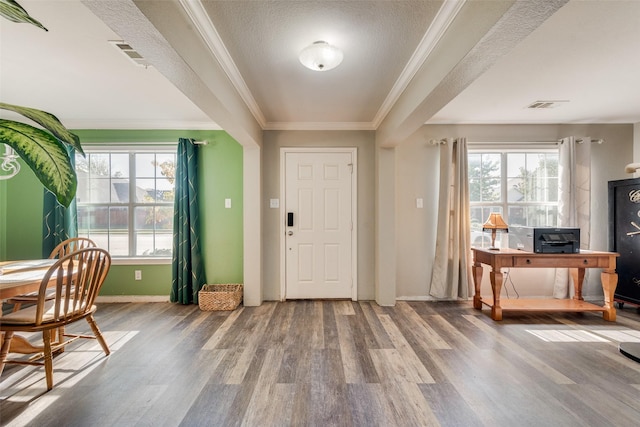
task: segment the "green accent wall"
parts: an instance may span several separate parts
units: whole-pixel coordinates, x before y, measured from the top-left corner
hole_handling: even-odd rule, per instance
[[[201,238],[207,283],[243,283],[243,219],[242,146],[224,131],[180,130],[74,130],[84,147],[93,144],[123,144],[176,142],[181,137],[208,141],[207,145],[199,145],[199,199],[202,237]],[[43,188],[31,170],[25,165],[16,177],[0,183],[0,260],[10,260],[40,258],[42,243],[42,208]],[[102,296],[131,295],[169,295],[172,277],[171,264],[135,264],[117,265],[112,266],[101,292]],[[135,270],[142,270],[142,280],[134,281]],[[225,209],[225,199],[231,199],[231,209]]]
[[[6,228],[7,220],[7,196],[6,181],[0,179],[0,260],[6,260],[6,242],[7,226]]]

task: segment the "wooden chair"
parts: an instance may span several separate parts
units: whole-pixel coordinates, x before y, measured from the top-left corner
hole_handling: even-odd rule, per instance
[[[91,239],[80,237],[71,238],[61,242],[52,250],[48,258],[51,259],[61,258],[66,255],[81,249],[92,247],[97,247],[96,243]],[[37,300],[37,293],[34,292],[26,294],[18,295],[4,301],[9,304],[13,304],[13,311],[17,311],[21,308],[22,304],[34,304]],[[52,300],[53,296],[50,292],[46,297]]]
[[[37,300],[35,305],[6,315],[1,318],[0,331],[5,332],[0,351],[0,374],[6,363],[45,365],[47,390],[53,389],[53,365],[52,356],[54,351],[79,338],[96,338],[107,356],[111,353],[93,317],[96,310],[94,303],[111,265],[111,258],[108,252],[99,248],[86,248],[71,253],[64,256],[48,269],[41,282]],[[15,332],[42,332],[44,362],[7,359],[12,338]],[[63,334],[56,343],[52,343],[52,331],[85,318],[93,332],[93,336],[85,335]],[[46,296],[50,286],[54,289],[54,298],[47,301]]]
[[[48,259],[60,258],[72,252],[82,249],[92,247],[97,247],[96,243],[92,240],[87,238],[81,237],[77,237],[73,238],[70,238],[58,244],[51,252]]]

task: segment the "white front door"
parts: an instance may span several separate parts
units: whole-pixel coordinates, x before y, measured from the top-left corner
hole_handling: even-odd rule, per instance
[[[354,201],[355,183],[355,149],[342,150],[329,149],[307,150],[284,149],[284,219],[285,299],[318,298],[357,298],[354,267],[355,205]]]

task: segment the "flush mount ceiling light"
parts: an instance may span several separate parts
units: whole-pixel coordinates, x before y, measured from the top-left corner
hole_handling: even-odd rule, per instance
[[[343,61],[343,54],[341,50],[334,46],[330,45],[326,42],[322,41],[317,41],[312,44],[301,51],[299,57],[300,62],[306,67],[315,71],[328,71],[338,66]]]

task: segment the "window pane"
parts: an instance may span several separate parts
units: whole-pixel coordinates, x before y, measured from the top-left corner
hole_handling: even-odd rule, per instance
[[[517,177],[521,177],[523,170],[526,170],[526,153],[507,153],[507,176],[510,178]]]
[[[156,180],[157,196],[159,202],[174,202],[174,190],[173,179],[170,180],[165,178],[161,178]]]
[[[527,212],[525,207],[519,206],[508,206],[508,218],[507,220],[509,225],[513,225],[526,226],[527,224]]]
[[[548,219],[547,214],[548,216],[548,208],[545,206],[530,206],[526,209],[528,209],[528,221],[529,221],[528,225],[534,227],[546,226]]]
[[[548,181],[548,201],[553,202],[557,202],[558,200],[559,189],[558,188],[558,178],[549,178]]]
[[[136,177],[154,178],[156,175],[155,158],[155,154],[151,153],[137,153],[135,157]]]
[[[470,193],[470,201],[474,202],[501,201],[501,158],[500,154],[492,153],[483,153],[481,154],[470,154],[468,158],[468,166]]]
[[[133,256],[137,255],[158,256],[171,256],[173,233],[173,212],[175,165],[175,153],[170,151],[150,152],[112,152],[106,151],[101,152],[89,151],[86,158],[80,155],[76,156],[78,183],[77,197],[78,207],[79,234],[92,238],[98,245],[107,248],[113,256]],[[138,207],[133,204],[142,203],[144,207]]]
[[[501,192],[501,155],[497,153],[492,153],[488,154],[482,154],[481,167],[481,175],[480,179],[481,185],[481,201],[499,201],[502,199]]]
[[[481,176],[481,154],[468,154],[468,170],[469,180],[470,202],[481,202],[481,184],[480,180]]]
[[[129,159],[130,155],[127,153],[115,153],[111,155],[111,172],[110,176],[114,178],[129,178]]]
[[[128,207],[111,207],[109,210],[110,218],[109,229],[109,250],[112,255],[129,255],[129,211]]]
[[[524,201],[525,195],[525,186],[523,178],[507,178],[507,200],[509,203],[516,202],[520,202]]]
[[[495,152],[473,152],[468,154],[471,211],[471,242],[476,246],[483,246],[482,225],[491,212],[501,212],[509,225],[532,226],[557,226],[558,176],[558,151],[504,152],[499,153]],[[506,197],[500,197],[501,188],[506,188]],[[501,158],[507,163],[501,165]]]
[[[172,240],[173,207],[140,207],[136,209],[136,223],[135,227],[136,245],[136,255],[145,256],[171,256]]]
[[[155,228],[156,232],[164,231],[168,231],[172,232],[173,228],[173,215],[174,211],[172,206],[159,206],[155,208]]]
[[[155,246],[154,251],[152,255],[158,256],[172,257],[173,233],[171,232],[163,232],[161,233],[157,232],[155,236]]]
[[[174,153],[156,153],[156,162],[157,166],[156,177],[164,177],[170,180],[172,185],[174,180],[175,176],[176,157]]]
[[[141,203],[155,203],[157,200],[156,187],[155,189],[156,179],[136,179],[136,202]]]
[[[111,187],[110,185],[111,181],[109,177],[105,178],[89,178],[89,200],[86,202],[97,203],[104,203],[110,201],[111,191]]]
[[[110,176],[109,153],[93,153],[88,155],[89,161],[89,173],[91,178],[98,177],[106,177]]]
[[[129,192],[130,184],[129,179],[120,178],[116,178],[111,180],[111,202],[116,203],[129,203],[130,199],[129,196]]]
[[[486,209],[481,206],[470,206],[471,226],[471,230],[478,231],[482,230],[482,224],[484,223],[484,219],[483,209]]]

